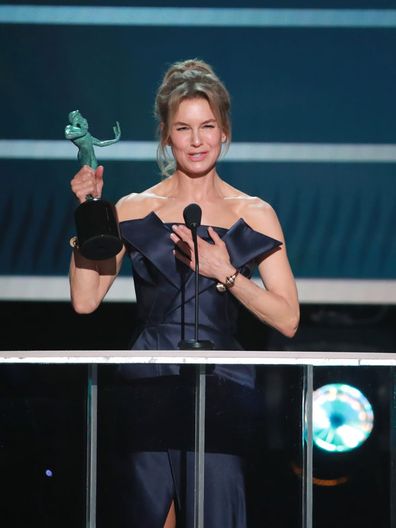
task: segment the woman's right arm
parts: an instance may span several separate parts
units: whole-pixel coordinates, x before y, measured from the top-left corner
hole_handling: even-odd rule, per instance
[[[76,312],[83,314],[90,313],[97,309],[116,277],[120,269],[123,257],[125,253],[124,247],[116,257],[100,261],[87,259],[79,252],[78,248],[74,248],[72,253],[69,272],[70,290],[72,305]],[[99,166],[95,171],[90,167],[84,165],[71,181],[71,188],[81,204],[86,200],[86,196],[90,194],[95,197],[100,197],[103,186],[103,167]]]
[[[70,264],[69,276],[71,300],[74,310],[79,313],[86,314],[95,311],[100,304],[118,274],[125,251],[124,247],[117,256],[109,259],[99,261],[89,260],[82,256],[78,249],[74,248]]]

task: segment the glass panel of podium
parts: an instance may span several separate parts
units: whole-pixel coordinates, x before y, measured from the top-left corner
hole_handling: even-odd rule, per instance
[[[26,519],[42,526],[70,526],[92,528],[116,524],[118,515],[104,508],[131,485],[130,502],[134,500],[134,483],[128,482],[127,466],[134,463],[134,453],[149,452],[160,458],[165,453],[181,490],[189,487],[188,508],[195,528],[204,528],[208,505],[213,508],[212,469],[222,467],[227,479],[239,478],[241,474],[230,470],[235,460],[242,461],[248,528],[358,528],[372,527],[391,528],[396,527],[396,354],[271,352],[207,352],[201,355],[185,352],[135,352],[101,351],[93,352],[22,352],[2,352],[0,368],[0,483],[4,500],[3,511],[4,526],[22,526]],[[155,365],[160,374],[162,366],[179,365],[180,375],[157,376],[149,381],[144,377],[128,380],[117,375],[121,365]],[[254,367],[255,387],[216,375],[213,364]],[[222,466],[216,466],[220,459],[228,461]],[[117,479],[124,479],[123,484],[117,487]]]
[[[347,528],[378,526],[389,528],[396,526],[395,507],[395,415],[396,417],[394,367],[388,366],[333,366],[329,367],[319,366],[313,369],[313,465],[312,469],[313,489],[313,526]]]

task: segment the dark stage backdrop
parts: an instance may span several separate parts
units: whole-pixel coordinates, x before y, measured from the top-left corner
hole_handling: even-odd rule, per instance
[[[158,181],[159,175],[154,159],[155,147],[143,149],[141,142],[155,142],[156,132],[153,114],[153,97],[166,67],[175,60],[198,57],[212,64],[231,92],[234,149],[220,166],[220,174],[232,184],[271,203],[278,212],[285,231],[290,257],[297,278],[395,279],[396,243],[393,231],[396,222],[395,193],[396,130],[394,124],[396,104],[392,89],[396,76],[396,24],[392,1],[319,1],[311,10],[306,2],[219,2],[136,2],[120,0],[104,14],[94,6],[106,6],[106,2],[85,1],[86,10],[77,12],[79,1],[64,0],[62,11],[46,0],[47,12],[33,2],[13,2],[11,7],[0,1],[1,82],[2,122],[0,129],[0,222],[1,228],[0,275],[66,276],[69,256],[68,238],[74,233],[73,210],[75,205],[69,191],[69,180],[78,167],[75,147],[63,139],[68,113],[77,108],[88,118],[93,135],[106,140],[116,119],[121,122],[124,151],[98,149],[97,156],[106,166],[106,197],[114,202],[126,193],[142,190]],[[128,7],[140,7],[140,11],[121,11]],[[18,10],[19,5],[28,3],[32,8]]]

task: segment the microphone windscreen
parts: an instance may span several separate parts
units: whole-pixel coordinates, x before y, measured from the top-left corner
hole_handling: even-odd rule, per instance
[[[191,229],[196,228],[201,224],[202,211],[199,205],[195,203],[187,205],[183,212],[183,215],[186,226]]]

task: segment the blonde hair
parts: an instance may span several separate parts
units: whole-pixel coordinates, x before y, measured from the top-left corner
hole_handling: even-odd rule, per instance
[[[174,160],[166,153],[170,134],[170,122],[182,101],[186,99],[202,98],[207,100],[217,120],[222,131],[226,137],[226,148],[229,144],[231,139],[230,104],[230,96],[224,85],[214,72],[211,66],[199,59],[192,59],[174,63],[165,74],[156,95],[154,112],[159,124],[158,128],[159,140],[157,151],[157,161],[163,176],[169,176],[175,169]]]

